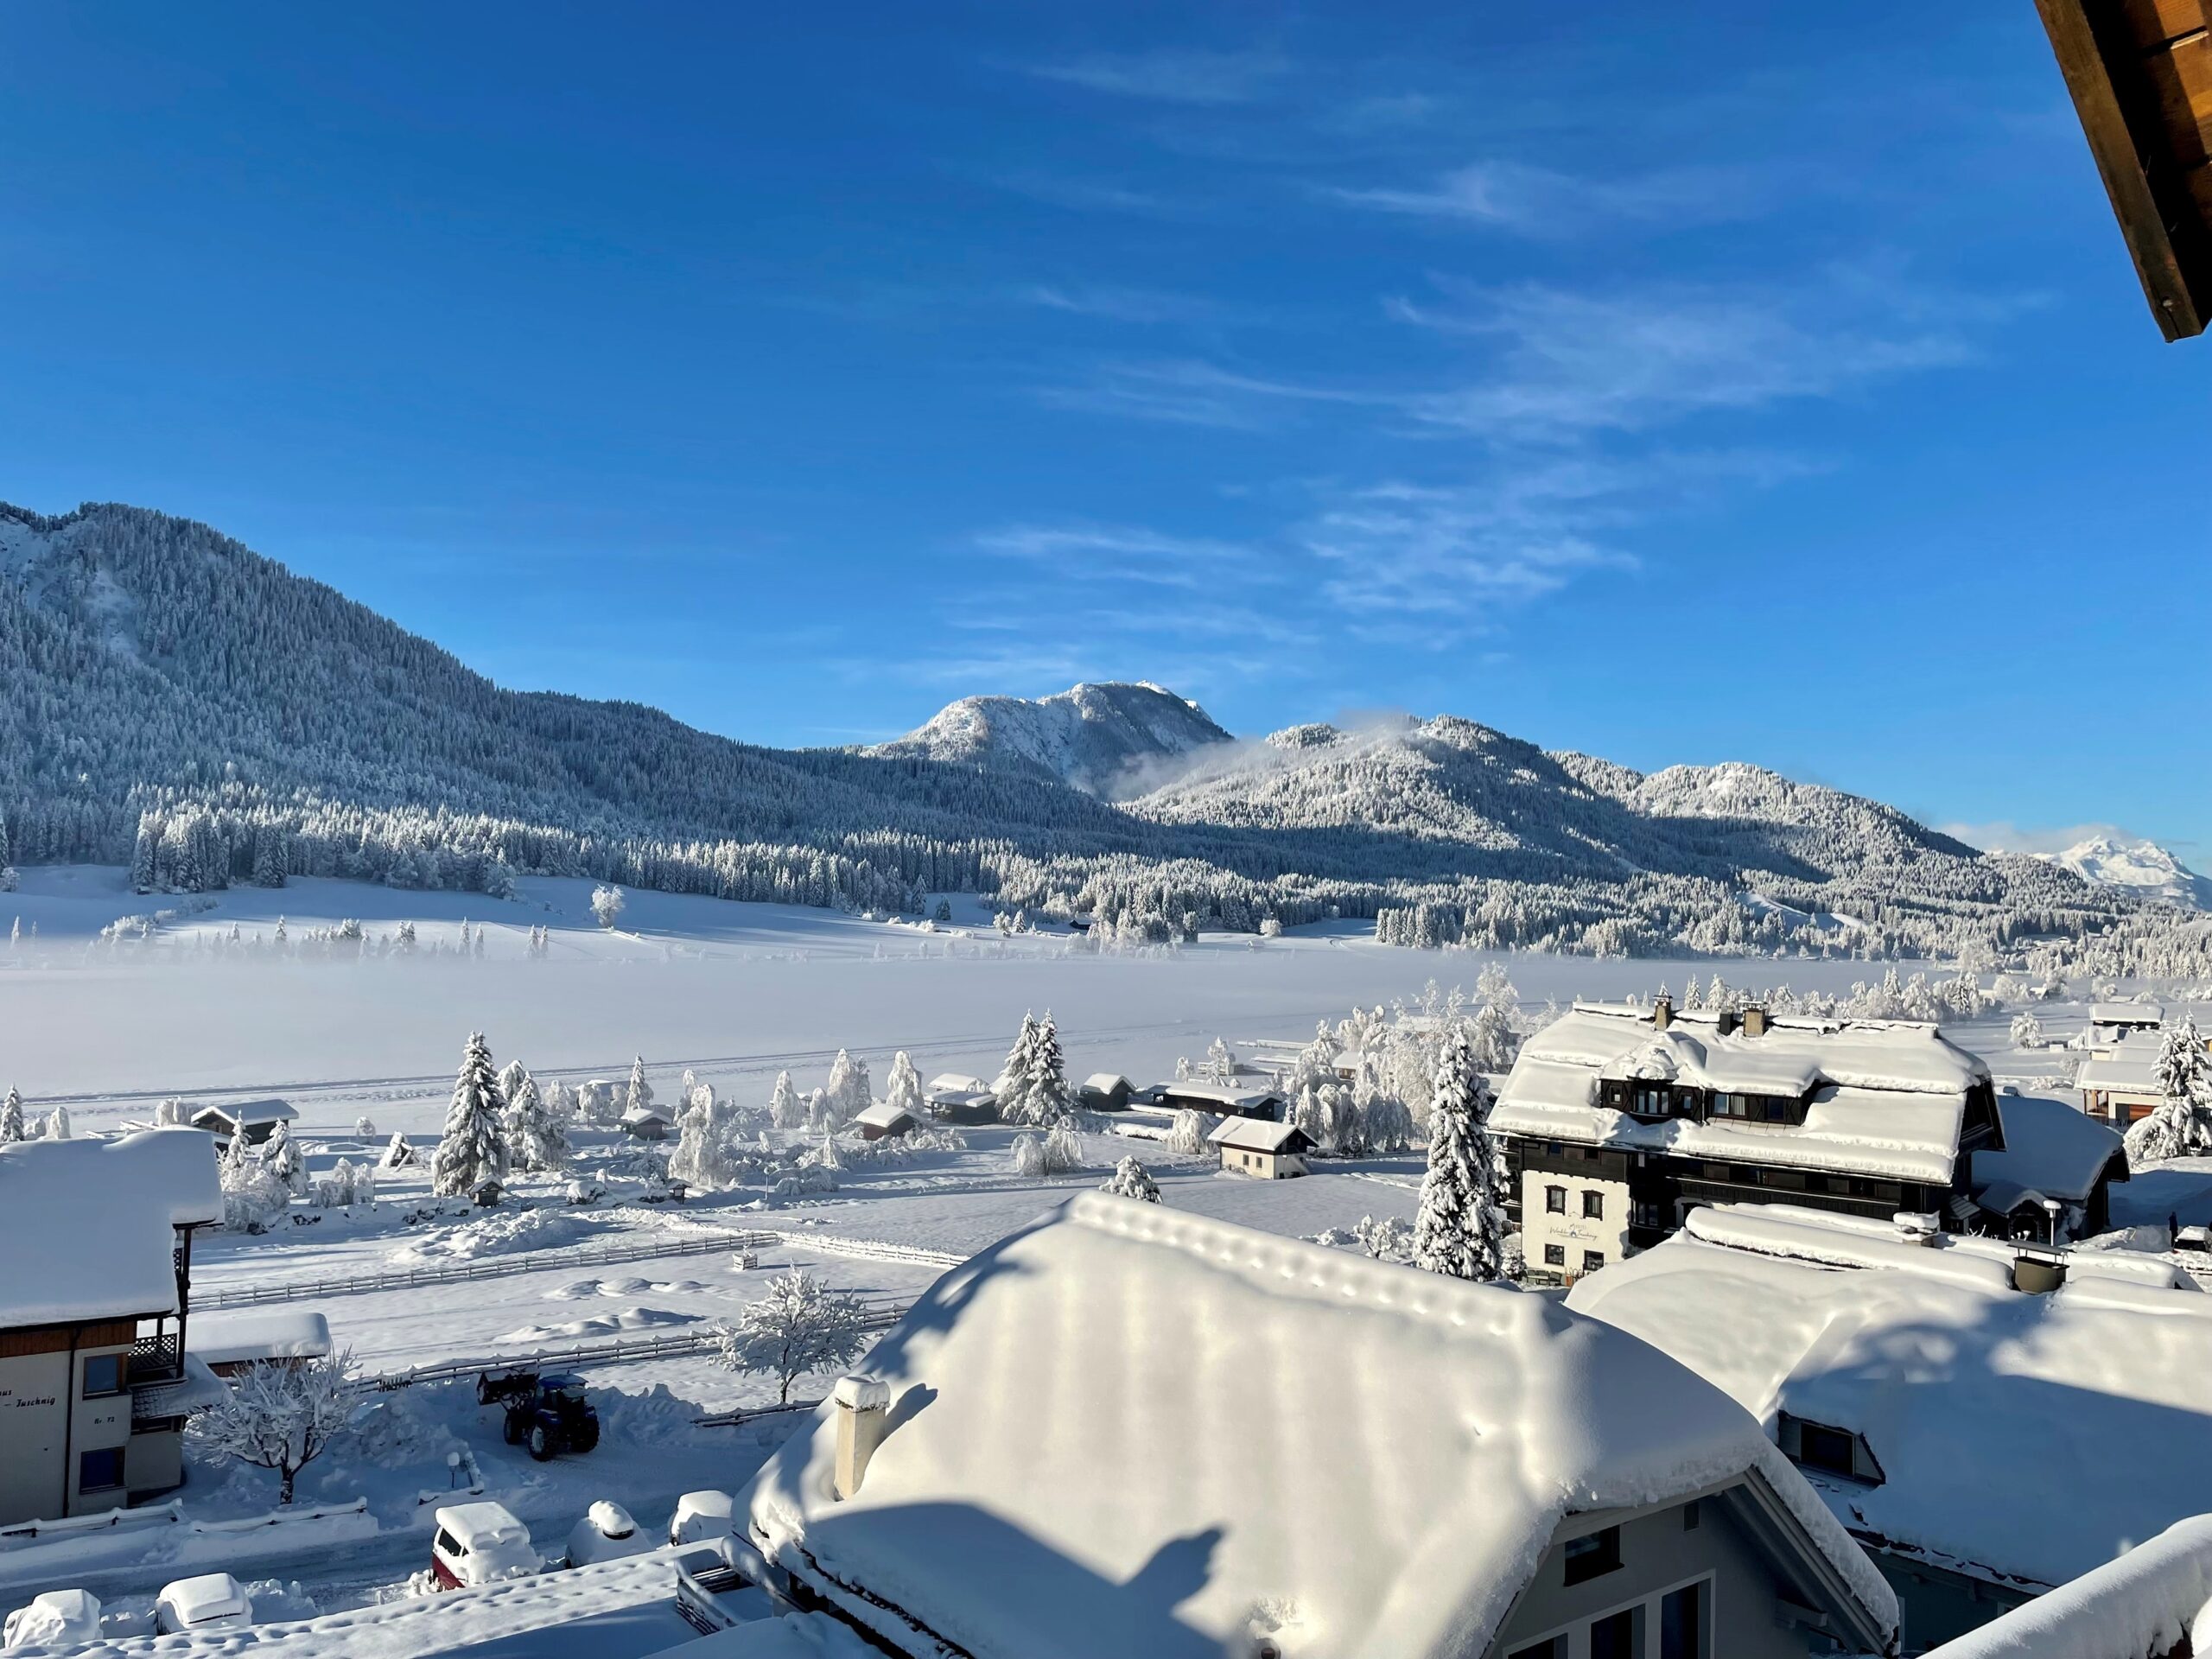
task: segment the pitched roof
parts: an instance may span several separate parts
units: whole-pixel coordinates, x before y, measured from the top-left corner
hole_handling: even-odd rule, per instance
[[[191,1122],[197,1127],[206,1119],[216,1119],[234,1127],[241,1122],[249,1124],[294,1121],[298,1116],[296,1109],[282,1098],[267,1098],[238,1103],[219,1103],[203,1107],[191,1115]]]
[[[2202,1506],[2212,1486],[2212,1299],[2157,1257],[2069,1250],[2066,1284],[2045,1295],[2012,1288],[2012,1249],[1997,1241],[1940,1234],[1931,1245],[1907,1243],[1884,1224],[1777,1205],[1696,1209],[1674,1239],[1578,1282],[1567,1304],[1664,1348],[1771,1425],[1779,1411],[1862,1434],[1886,1478],[1873,1488],[1816,1476],[1813,1482],[1847,1524],[1965,1572],[2058,1585]],[[2114,1447],[2155,1450],[2116,1459]]]
[[[2075,1086],[2083,1090],[2120,1091],[2158,1096],[2161,1091],[2152,1077],[2155,1057],[2146,1044],[2140,1052],[2124,1055],[2094,1055],[2083,1062],[2076,1073]]]
[[[2066,1102],[2041,1096],[2003,1094],[1996,1101],[2004,1132],[2004,1150],[1976,1150],[1971,1164],[1976,1187],[1985,1191],[2001,1184],[2079,1203],[2086,1201],[2106,1169],[2119,1157],[2125,1173],[2123,1139],[2118,1132]],[[2010,1204],[1990,1206],[2009,1211]]]
[[[1083,1087],[1103,1093],[1109,1093],[1118,1087],[1126,1088],[1132,1087],[1131,1080],[1122,1074],[1102,1073],[1092,1074],[1084,1079]]]
[[[1228,1085],[1179,1080],[1158,1085],[1162,1097],[1209,1103],[1231,1111],[1247,1111],[1271,1103],[1281,1104],[1282,1096],[1272,1089],[1253,1090]]]
[[[989,1086],[980,1078],[963,1074],[945,1073],[933,1078],[927,1086],[926,1093],[931,1096],[951,1095],[987,1096],[991,1093]]]
[[[175,1313],[176,1285],[172,1257],[175,1227],[219,1223],[224,1210],[213,1139],[201,1131],[172,1126],[108,1140],[37,1141],[0,1145],[0,1260],[19,1266],[0,1275],[0,1329]]]
[[[196,1315],[189,1322],[189,1351],[211,1365],[264,1360],[321,1357],[332,1352],[332,1338],[326,1315],[306,1308],[277,1308]]]
[[[1717,1018],[1695,1010],[1676,1015],[1665,1031],[1653,1029],[1649,1009],[1613,1005],[1580,1005],[1524,1043],[1489,1122],[1495,1131],[1713,1159],[1821,1168],[1942,1185],[1950,1181],[1969,1089],[1989,1076],[1980,1060],[1945,1039],[1934,1026],[1917,1022],[1779,1018],[1760,1036],[1721,1033]],[[1599,1104],[1599,1083],[1605,1078],[1654,1078],[1728,1092],[1812,1096],[1802,1126],[1677,1119],[1649,1123]]]
[[[752,1535],[771,1555],[847,1611],[918,1652],[931,1636],[980,1659],[1198,1659],[1267,1632],[1288,1659],[1432,1659],[1484,1650],[1569,1513],[1657,1503],[1739,1479],[1763,1482],[1796,1518],[1868,1621],[1894,1626],[1894,1599],[1870,1564],[1745,1414],[1690,1373],[1640,1342],[1534,1295],[1447,1279],[1152,1205],[1084,1193],[940,1278],[865,1362],[892,1396],[888,1432],[851,1498],[830,1498],[836,1408],[830,1403],[766,1465],[746,1497]]]
[[[1311,1147],[1311,1139],[1294,1123],[1232,1116],[1224,1120],[1208,1135],[1208,1140],[1216,1146],[1262,1153],[1279,1154],[1301,1152]]]
[[[2195,1627],[2200,1652],[2212,1605],[2212,1515],[2179,1521],[2147,1542],[1929,1652],[1927,1659],[2151,1659],[2177,1651]]]
[[[874,1103],[855,1116],[854,1121],[861,1125],[880,1128],[893,1128],[900,1122],[912,1123],[916,1122],[912,1113],[906,1109],[886,1101]]]
[[[2092,1024],[2158,1026],[2163,1020],[2163,1009],[2158,1004],[2137,1002],[2101,1002],[2091,1005],[2088,1017]]]

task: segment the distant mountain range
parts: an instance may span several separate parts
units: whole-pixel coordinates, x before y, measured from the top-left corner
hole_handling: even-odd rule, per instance
[[[910,908],[929,892],[982,891],[1044,912],[1124,918],[1124,931],[1420,911],[1420,938],[1580,950],[1830,948],[1843,915],[1859,948],[1932,949],[1965,936],[2087,935],[2164,893],[2096,885],[2062,862],[1979,853],[1881,804],[1738,764],[1640,773],[1575,753],[1551,753],[1454,715],[1343,730],[1313,724],[1238,742],[1194,703],[1153,684],[1080,685],[1050,698],[963,698],[903,739],[858,750],[776,750],[702,733],[644,706],[501,690],[425,639],[201,524],[126,505],[89,505],[54,518],[0,505],[0,793],[17,861],[131,859],[146,885],[182,888],[311,871],[421,885],[498,887],[511,871],[581,873],[683,891]]]
[[[2148,840],[2122,840],[2101,835],[2090,837],[2046,858],[2094,885],[2113,887],[2176,906],[2202,911],[2212,911],[2212,880],[2189,869],[2171,851]]]

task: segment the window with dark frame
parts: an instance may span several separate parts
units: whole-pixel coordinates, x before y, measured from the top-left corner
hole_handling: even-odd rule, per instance
[[[1807,1422],[1799,1423],[1799,1463],[1805,1466],[1847,1477],[1855,1475],[1855,1437],[1847,1432],[1826,1426]]]
[[[117,1395],[124,1391],[124,1357],[118,1354],[87,1356],[83,1362],[81,1396],[87,1399]]]
[[[1592,1622],[1589,1630],[1589,1659],[1643,1659],[1643,1605],[1623,1609]]]
[[[1548,1185],[1545,1192],[1546,1212],[1564,1215],[1567,1211],[1567,1189],[1561,1186]]]
[[[1604,1196],[1602,1192],[1592,1190],[1585,1190],[1581,1195],[1581,1214],[1583,1218],[1602,1219],[1604,1212]]]
[[[1616,1526],[1567,1541],[1563,1550],[1563,1583],[1567,1586],[1577,1586],[1618,1569],[1622,1565],[1619,1528]]]
[[[1585,1250],[1582,1255],[1582,1271],[1586,1273],[1597,1271],[1605,1266],[1606,1259],[1602,1251]]]
[[[1566,1264],[1566,1250],[1562,1244],[1548,1244],[1543,1247],[1544,1259],[1546,1266],[1564,1268]]]
[[[111,1447],[84,1451],[80,1455],[78,1485],[80,1494],[117,1490],[124,1485],[124,1448]]]

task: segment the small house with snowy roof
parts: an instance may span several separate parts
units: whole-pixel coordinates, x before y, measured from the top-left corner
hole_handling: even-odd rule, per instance
[[[1086,1109],[1096,1111],[1117,1111],[1126,1109],[1130,1104],[1135,1088],[1130,1079],[1120,1074],[1096,1073],[1084,1078],[1078,1091],[1079,1103]]]
[[[1897,1585],[1915,1648],[1957,1637],[2017,1604],[2068,1582],[2203,1508],[2212,1483],[2212,1298],[2165,1258],[2116,1250],[2046,1249],[1782,1205],[1702,1207],[1667,1243],[1573,1287],[1567,1306],[1614,1325],[1675,1357],[1752,1412]]]
[[[0,1146],[0,1524],[91,1513],[172,1489],[182,1483],[181,1431],[188,1412],[221,1388],[186,1350],[192,1237],[198,1229],[219,1223],[225,1211],[213,1142],[187,1128],[167,1128],[109,1140],[35,1141]]]
[[[1154,1092],[1157,1105],[1168,1109],[1192,1109],[1212,1115],[1274,1120],[1282,1117],[1285,1103],[1281,1093],[1271,1089],[1255,1090],[1236,1085],[1179,1080],[1158,1084]]]
[[[1676,1012],[1663,996],[1652,1007],[1582,1003],[1523,1044],[1488,1121],[1508,1164],[1508,1211],[1521,1225],[1530,1269],[1559,1277],[1596,1270],[1665,1239],[1700,1204],[1784,1201],[1882,1220],[1899,1211],[1938,1213],[1945,1229],[1962,1229],[1974,1220],[1972,1154],[2005,1145],[1993,1084],[1986,1065],[1924,1022],[1771,1017],[1764,1010]]]
[[[875,1102],[855,1116],[854,1122],[859,1128],[863,1140],[871,1141],[888,1138],[900,1138],[915,1131],[920,1125],[911,1111],[887,1102]]]
[[[986,1124],[998,1121],[998,1109],[995,1093],[981,1078],[964,1074],[946,1073],[933,1078],[924,1091],[924,1099],[936,1118],[944,1122],[967,1125]]]
[[[2088,1030],[2091,1044],[2100,1046],[2119,1044],[2132,1037],[2155,1036],[2163,1023],[2163,1007],[2156,1002],[2094,1002],[2088,1012]]]
[[[296,1109],[282,1098],[266,1098],[244,1102],[212,1104],[196,1110],[188,1120],[192,1127],[213,1134],[219,1151],[226,1150],[230,1140],[243,1128],[251,1145],[264,1144],[274,1133],[278,1123],[296,1121]]]
[[[1223,1171],[1268,1180],[1305,1176],[1310,1173],[1306,1158],[1313,1148],[1310,1137],[1294,1123],[1236,1117],[1224,1119],[1207,1136],[1218,1153]]]
[[[1897,1652],[1895,1598],[1872,1563],[1745,1410],[1655,1348],[1544,1298],[1444,1277],[1173,1210],[1086,1192],[942,1276],[764,1467],[741,1499],[748,1535],[800,1605],[844,1620],[890,1655],[976,1659],[1559,1659],[1662,1654],[1748,1659]]]
[[[656,1106],[648,1104],[627,1109],[621,1116],[619,1125],[621,1131],[632,1139],[658,1142],[666,1139],[673,1121],[671,1114]]]
[[[2146,1041],[2094,1054],[2081,1064],[2075,1078],[2085,1113],[2122,1129],[2152,1114],[2164,1102],[2164,1093],[2153,1076],[2157,1045]]]

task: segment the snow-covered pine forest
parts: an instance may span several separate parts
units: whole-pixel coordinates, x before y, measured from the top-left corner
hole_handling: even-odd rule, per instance
[[[1102,938],[1166,943],[1204,928],[1254,931],[1332,919],[1374,920],[1385,943],[1612,954],[1944,956],[2039,945],[2056,967],[2112,976],[2212,973],[2212,920],[2094,886],[2041,860],[1980,855],[1881,805],[1743,766],[1672,768],[1648,776],[1576,753],[1553,753],[1454,716],[1350,732],[1309,725],[1255,744],[1191,747],[1187,770],[1135,798],[1112,802],[1058,780],[1030,753],[1005,765],[986,742],[945,760],[929,742],[863,750],[776,751],[702,734],[644,707],[500,690],[430,643],[203,525],[136,507],[98,505],[53,518],[0,505],[0,669],[16,694],[0,711],[0,800],[10,839],[0,862],[124,861],[145,891],[192,893],[310,874],[500,894],[517,874],[568,875],[725,898],[925,913],[928,894],[969,892],[1046,919],[1084,918]]]

